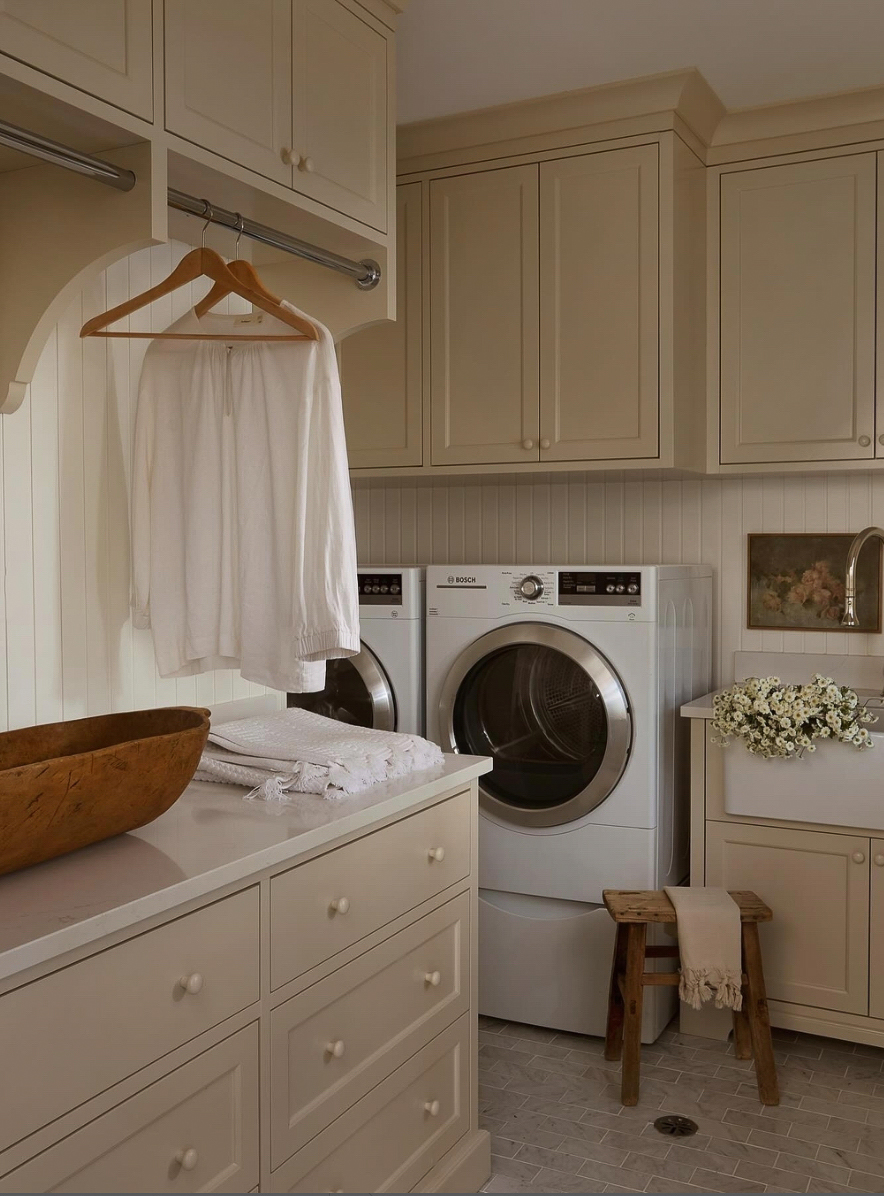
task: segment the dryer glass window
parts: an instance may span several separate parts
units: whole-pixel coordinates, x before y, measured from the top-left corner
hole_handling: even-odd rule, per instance
[[[314,693],[288,694],[287,706],[304,709],[347,724],[380,730],[395,731],[397,724],[396,702],[391,683],[381,663],[368,646],[363,643],[361,652],[354,657],[329,660],[326,665],[326,683],[324,689]]]
[[[465,753],[493,756],[495,769],[483,779],[483,789],[503,803],[524,809],[544,809],[559,806],[586,790],[601,767],[608,745],[608,720],[604,698],[586,670],[564,653],[543,644],[527,643],[507,646],[482,658],[462,680],[454,706],[453,729],[458,748]]]

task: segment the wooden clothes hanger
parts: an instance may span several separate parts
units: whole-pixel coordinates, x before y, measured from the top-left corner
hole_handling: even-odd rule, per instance
[[[218,253],[203,244],[186,255],[167,278],[153,287],[85,323],[80,332],[81,338],[94,336],[114,338],[205,340],[256,342],[272,342],[306,340],[319,340],[319,332],[310,321],[287,308],[264,288],[253,269],[249,267],[251,275],[241,269],[243,262],[235,273]],[[219,298],[234,293],[294,329],[294,335],[254,332],[234,335],[200,331],[184,333],[178,332],[107,331],[108,326],[202,276],[210,277],[216,284],[207,300],[220,288]],[[205,299],[195,308],[198,316],[208,310]],[[207,204],[208,219],[202,233],[211,221],[211,207]],[[219,301],[215,298],[209,306]]]
[[[238,229],[233,260],[227,263],[229,271],[242,283],[261,295],[269,302],[278,305],[282,301],[265,287],[257,272],[251,263],[239,257],[240,240],[243,234],[243,217],[237,212]],[[218,281],[206,296],[195,305],[194,311],[198,318],[202,317],[231,293],[231,287],[227,281]]]

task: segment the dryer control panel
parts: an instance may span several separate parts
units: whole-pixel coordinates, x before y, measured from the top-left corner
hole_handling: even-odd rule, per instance
[[[638,571],[610,570],[586,572],[580,571],[561,571],[558,575],[558,601],[560,605],[589,606],[641,607],[642,599],[642,577]]]
[[[358,580],[359,601],[360,605],[402,605],[402,573],[366,573],[359,571]]]

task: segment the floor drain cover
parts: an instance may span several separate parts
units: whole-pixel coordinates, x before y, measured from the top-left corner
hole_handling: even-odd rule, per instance
[[[698,1125],[688,1117],[673,1114],[660,1117],[654,1121],[654,1127],[660,1133],[667,1136],[682,1137],[690,1136],[698,1132]]]

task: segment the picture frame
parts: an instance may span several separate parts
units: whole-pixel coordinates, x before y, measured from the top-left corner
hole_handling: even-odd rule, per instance
[[[847,553],[853,538],[852,534],[812,533],[750,533],[747,538],[747,628],[757,630],[880,633],[882,628],[882,546],[877,542],[864,548],[859,558],[857,574],[857,610],[860,626],[852,628],[842,626]]]

